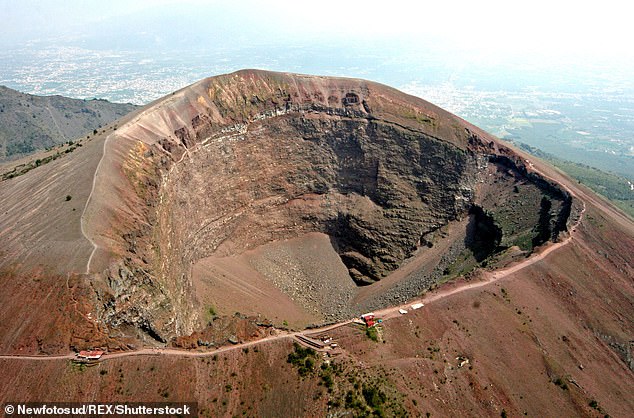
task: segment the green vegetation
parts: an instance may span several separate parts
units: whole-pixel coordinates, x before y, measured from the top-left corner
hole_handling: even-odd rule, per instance
[[[373,341],[378,342],[378,331],[376,327],[367,327],[366,330],[366,336],[372,340]]]
[[[383,409],[383,405],[387,399],[385,393],[373,386],[365,386],[364,384],[361,394],[363,396],[358,396],[358,394],[351,390],[346,393],[345,400],[345,408],[356,410],[365,415],[385,416]],[[372,414],[367,414],[367,408],[372,409]]]
[[[36,151],[36,149],[30,141],[23,140],[18,142],[10,142],[6,147],[6,155],[10,156],[15,155],[24,154],[28,154]]]
[[[58,150],[56,153],[40,159],[40,158],[30,161],[24,164],[17,165],[13,170],[0,174],[0,181],[6,180],[23,175],[36,168],[46,164],[74,151],[77,148],[82,146],[82,142],[67,141],[69,142],[57,146]],[[62,150],[64,147],[68,147],[66,149]]]
[[[217,313],[212,305],[210,305],[205,312],[205,314],[207,318],[207,321],[210,325],[211,323],[217,315]]]
[[[341,364],[324,361],[319,365],[320,360],[316,351],[310,348],[305,348],[294,342],[293,351],[288,354],[287,362],[297,367],[299,375],[303,377],[312,376],[319,379],[318,384],[326,388],[329,397],[328,404],[330,408],[344,409],[352,412],[352,416],[406,416],[405,412],[402,406],[402,401],[396,389],[385,380],[372,375],[367,375],[354,367],[345,367]],[[323,395],[320,390],[315,396],[317,398]]]
[[[70,360],[69,363],[70,368],[74,371],[79,372],[84,372],[87,368],[87,364],[83,362],[74,360]]]
[[[311,348],[305,348],[301,347],[298,343],[294,343],[294,351],[290,353],[287,358],[287,362],[294,366],[298,367],[298,372],[301,377],[305,376],[312,372],[314,368],[317,355],[316,351]]]
[[[348,410],[340,415],[353,416],[375,416],[379,417],[390,416],[398,417],[407,415],[402,404],[403,398],[396,388],[385,379],[377,376],[369,376],[364,373],[360,375],[357,369],[349,369],[344,373],[342,366],[333,365],[334,376],[339,378],[334,380],[334,386],[327,391],[331,394],[328,404],[330,408],[343,409]]]
[[[604,414],[604,418],[610,418],[610,415],[606,413],[596,400],[592,399],[589,403],[588,405],[592,408],[599,412],[599,413]]]
[[[474,270],[479,264],[474,256],[472,250],[467,248],[461,252],[451,264],[444,268],[443,272],[443,276],[439,282],[439,283],[443,283],[451,279],[456,277],[465,275],[470,272]]]
[[[25,174],[35,168],[48,163],[48,162],[53,161],[62,156],[63,155],[58,152],[42,159],[37,159],[34,161],[16,166],[14,169],[8,172],[2,173],[0,180],[7,180]]]
[[[533,249],[533,240],[535,239],[532,233],[526,233],[519,236],[513,240],[512,245],[516,245],[517,246],[523,251],[532,251]]]
[[[387,398],[384,392],[383,392],[374,386],[363,386],[362,393],[363,397],[367,405],[372,408],[374,413],[378,416],[384,415],[382,409],[382,405],[386,402]]]
[[[310,348],[304,348],[295,342],[293,352],[289,353],[287,362],[297,367],[300,377],[318,378],[318,385],[326,389],[326,392],[319,388],[312,399],[318,399],[325,395],[328,399],[327,403],[329,410],[333,416],[393,416],[397,417],[408,416],[403,406],[403,396],[398,390],[387,378],[387,372],[381,368],[376,373],[360,370],[355,363],[347,361],[321,360],[316,351]]]
[[[596,168],[583,164],[573,162],[560,158],[524,143],[513,141],[514,144],[529,153],[549,162],[566,173],[579,182],[587,186],[608,199],[634,219],[634,191],[628,180],[621,176],[600,170]]]
[[[404,118],[412,120],[422,124],[433,125],[435,124],[435,121],[429,116],[425,114],[413,111],[414,110],[407,110],[402,112],[401,114]]]
[[[575,179],[608,199],[632,217],[634,217],[634,193],[627,179],[614,174],[608,173],[586,165],[571,162],[563,160],[548,160]]]
[[[324,385],[329,389],[331,389],[334,385],[334,381],[332,373],[329,367],[324,368],[323,366],[326,364],[322,364],[322,371],[320,375],[322,379]]]

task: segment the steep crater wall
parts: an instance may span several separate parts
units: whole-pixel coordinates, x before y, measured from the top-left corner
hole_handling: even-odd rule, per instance
[[[193,261],[213,254],[232,255],[275,240],[291,238],[303,233],[316,231],[328,233],[357,284],[369,284],[397,268],[419,245],[421,237],[464,214],[472,203],[478,168],[478,156],[425,135],[375,120],[313,114],[289,114],[266,121],[254,122],[242,133],[229,140],[212,142],[182,161],[171,173],[163,191],[162,215],[159,232],[164,253],[172,253],[170,268],[185,269]]]

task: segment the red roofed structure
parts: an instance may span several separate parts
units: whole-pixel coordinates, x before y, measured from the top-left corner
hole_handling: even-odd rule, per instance
[[[365,323],[367,327],[373,327],[375,324],[375,316],[373,312],[369,313],[361,315],[361,318]]]
[[[88,351],[82,350],[77,355],[78,359],[79,358],[90,360],[97,360],[101,358],[101,357],[104,353],[104,351],[100,350],[92,350]]]

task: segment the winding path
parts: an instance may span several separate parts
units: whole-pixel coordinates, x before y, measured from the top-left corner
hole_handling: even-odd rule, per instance
[[[450,289],[430,293],[418,301],[412,301],[408,303],[375,311],[376,315],[381,317],[385,320],[401,315],[399,310],[409,308],[411,304],[419,302],[425,304],[429,304],[459,293],[488,285],[517,272],[543,259],[553,252],[568,244],[573,240],[572,232],[564,241],[549,244],[543,251],[528,258],[519,263],[494,272],[485,272],[485,280],[469,283]],[[280,334],[268,336],[260,339],[229,346],[225,346],[211,351],[191,351],[169,348],[151,348],[107,354],[102,357],[100,361],[135,356],[160,356],[165,355],[187,357],[206,357],[234,350],[241,349],[267,342],[294,337],[300,335],[308,336],[325,332],[350,324],[354,320],[347,320],[335,324],[303,331],[291,332],[281,331]],[[0,355],[0,359],[36,360],[42,361],[59,360],[69,360],[75,358],[75,353],[64,355]],[[579,224],[585,211],[585,203],[578,220],[573,229]]]
[[[86,222],[85,220],[86,212],[94,194],[98,175],[103,162],[106,156],[108,142],[116,132],[113,132],[106,136],[103,145],[102,154],[98,164],[93,175],[92,185],[90,193],[84,206],[80,220],[80,227],[82,235],[94,246],[86,264],[85,274],[90,274],[90,269],[92,260],[98,248],[97,243],[87,235],[85,226]],[[120,127],[118,132],[120,133],[130,126],[135,124],[137,122],[144,116],[152,112],[157,111],[177,98],[176,96],[172,96],[159,103],[155,109],[155,107],[151,107],[142,111]],[[181,157],[170,169],[170,173],[176,165],[183,161],[185,157],[190,155],[188,149],[185,149],[185,151]]]
[[[563,241],[546,245],[541,251],[518,263],[493,272],[485,271],[483,280],[463,284],[459,286],[443,290],[443,289],[426,294],[422,299],[411,301],[405,304],[374,311],[376,315],[381,317],[385,320],[401,315],[399,310],[408,308],[415,303],[429,304],[459,293],[485,286],[500,280],[542,260],[552,253],[572,242],[576,229],[579,225],[586,210],[586,203],[582,200],[568,187],[560,183],[556,182],[575,198],[581,201],[583,207],[575,224],[570,227],[569,236]],[[157,356],[206,357],[234,350],[241,349],[267,342],[290,338],[300,335],[308,336],[325,332],[353,323],[353,319],[326,326],[303,331],[291,332],[282,331],[278,334],[251,341],[233,345],[220,347],[211,351],[192,351],[170,348],[146,348],[138,350],[105,354],[99,361],[135,356]],[[0,355],[0,360],[30,360],[43,361],[70,360],[77,356],[73,353],[65,355],[22,355],[18,354],[6,355]],[[110,133],[104,142],[104,154],[97,167],[93,181],[93,187],[84,208],[85,212],[94,191],[97,174],[104,157],[107,142],[111,135]],[[84,233],[83,213],[82,215],[82,232],[93,245],[94,249],[87,263],[87,274],[90,270],[90,262],[98,246]],[[555,181],[539,171],[535,170],[543,177]]]
[[[98,173],[106,154],[106,148],[108,141],[113,134],[111,132],[104,141],[101,159],[100,160],[93,176],[92,185],[91,191],[88,197],[84,206],[80,220],[80,227],[82,235],[90,242],[93,247],[93,249],[89,257],[87,262],[85,274],[89,274],[91,262],[96,251],[98,247],[96,243],[89,237],[85,230],[85,217],[87,209],[92,199],[95,189],[97,178]]]

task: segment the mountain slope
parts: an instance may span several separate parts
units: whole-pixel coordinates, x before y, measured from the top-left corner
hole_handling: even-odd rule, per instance
[[[82,142],[82,146],[24,174],[0,182],[0,275],[4,290],[0,295],[0,330],[1,398],[19,400],[198,401],[203,416],[269,415],[310,416],[375,412],[396,415],[507,415],[561,416],[632,415],[634,400],[626,389],[634,384],[631,341],[634,334],[634,224],[605,201],[539,160],[507,147],[481,130],[422,100],[369,81],[247,70],[203,80],[138,110]],[[347,320],[369,308],[378,310],[425,294],[425,307],[402,316],[393,307],[376,335],[347,322],[326,332],[340,344],[336,353],[313,356],[293,347],[287,328],[303,329],[308,324]],[[96,347],[110,351],[99,365],[88,368],[70,362],[70,351]]]
[[[19,92],[0,85],[0,162],[9,159],[13,159],[69,141],[74,140],[106,125],[135,109],[136,105],[112,103],[105,100],[84,100],[72,99],[60,96],[36,96]]]

